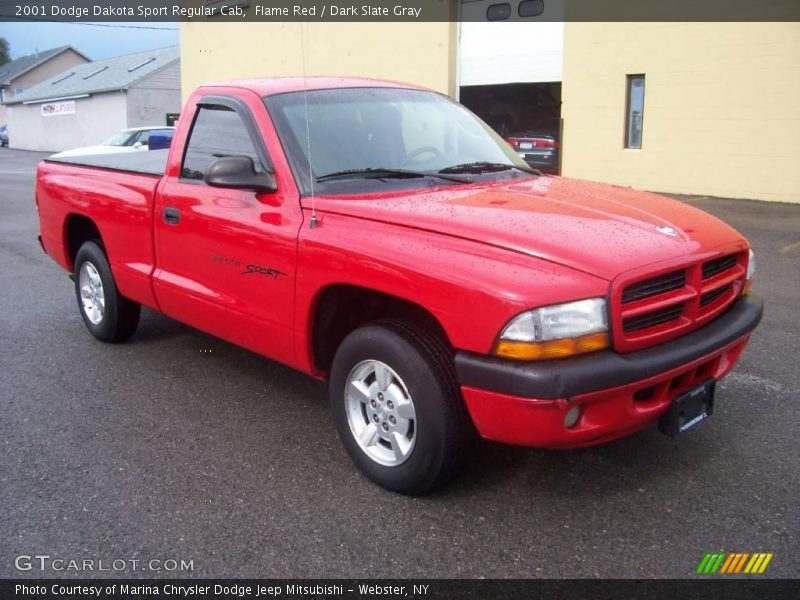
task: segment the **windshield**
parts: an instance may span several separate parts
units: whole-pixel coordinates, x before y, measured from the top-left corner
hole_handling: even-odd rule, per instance
[[[113,135],[100,144],[106,146],[128,146],[133,144],[137,132],[122,131]]]
[[[393,88],[348,88],[308,91],[308,124],[304,92],[296,92],[267,97],[265,101],[276,124],[294,172],[304,194],[310,194],[309,160],[317,193],[339,193],[377,191],[388,185],[401,186],[456,185],[465,181],[530,176],[530,169],[509,145],[486,124],[460,104],[434,92]],[[443,178],[434,175],[468,164],[471,179]],[[430,177],[390,177],[390,170],[412,172]]]

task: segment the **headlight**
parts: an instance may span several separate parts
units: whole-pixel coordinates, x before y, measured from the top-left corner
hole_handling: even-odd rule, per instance
[[[495,355],[503,357],[524,360],[549,359],[574,355],[599,350],[609,346],[607,310],[606,300],[601,297],[545,307],[525,312],[512,319],[503,330],[495,349]]]
[[[744,287],[742,294],[745,295],[751,290],[756,265],[755,264],[754,252],[750,248],[749,253],[748,264],[746,274],[746,279]]]

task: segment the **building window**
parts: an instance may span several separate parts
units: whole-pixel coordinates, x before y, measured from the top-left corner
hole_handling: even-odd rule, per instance
[[[14,93],[16,95],[17,95],[21,94],[24,90],[23,88],[15,88]]]
[[[631,149],[642,149],[643,116],[645,87],[645,75],[627,75],[626,110],[625,147]]]

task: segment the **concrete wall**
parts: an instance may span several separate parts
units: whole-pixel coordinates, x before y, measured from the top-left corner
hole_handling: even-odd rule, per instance
[[[180,63],[176,62],[133,86],[128,91],[127,114],[127,127],[135,127],[157,125],[161,126],[166,125],[166,113],[181,113],[182,103],[180,85]]]
[[[457,23],[306,23],[228,23],[213,21],[181,23],[182,91],[184,99],[199,85],[220,80],[247,77],[299,76],[303,74],[302,62],[301,25],[307,42],[306,62],[308,75],[362,76],[396,80],[418,84],[452,95],[456,93]]]
[[[77,65],[90,62],[71,49],[68,49],[18,77],[11,81],[11,85],[5,90],[5,101],[10,101],[15,96],[15,89],[20,88],[25,90],[68,69]],[[0,104],[0,124],[7,123],[7,107]]]
[[[793,202],[800,202],[800,23],[566,23],[562,114],[564,119],[563,170],[564,175],[611,182],[656,191]],[[642,150],[627,150],[623,147],[627,74],[646,74]]]
[[[132,89],[128,91],[127,116],[127,127],[156,126],[166,126],[166,113],[180,113],[182,108],[181,94],[180,90],[136,89]]]
[[[97,144],[116,132],[127,127],[127,117],[125,95],[121,92],[110,92],[75,100],[75,114],[44,117],[41,114],[41,104],[16,104],[7,107],[10,136],[10,147],[19,149],[42,151],[58,151]]]

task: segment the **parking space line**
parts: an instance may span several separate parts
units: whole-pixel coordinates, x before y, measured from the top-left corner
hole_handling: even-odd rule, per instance
[[[785,254],[788,253],[793,250],[800,249],[800,242],[797,242],[790,244],[783,247],[780,251],[781,254]]]

